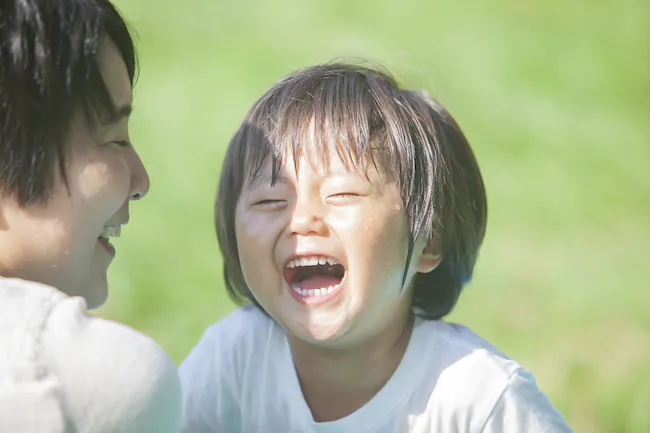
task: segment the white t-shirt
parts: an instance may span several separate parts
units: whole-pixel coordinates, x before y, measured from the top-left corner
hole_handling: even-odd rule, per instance
[[[209,328],[180,368],[183,397],[183,433],[190,433],[340,433],[430,433],[489,433],[506,432],[511,433],[571,432],[564,420],[538,388],[531,374],[465,327],[440,321],[428,321],[417,319],[405,354],[397,369],[382,389],[363,407],[346,417],[332,422],[315,422],[302,394],[284,329],[254,307],[245,307],[234,312]]]
[[[0,433],[178,433],[180,429],[180,385],[174,364],[164,351],[151,339],[125,326],[88,315],[84,299],[69,297],[51,287],[21,280],[0,278]]]

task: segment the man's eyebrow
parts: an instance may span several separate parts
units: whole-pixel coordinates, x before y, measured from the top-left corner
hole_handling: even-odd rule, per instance
[[[131,114],[133,112],[133,108],[131,104],[125,104],[117,108],[105,124],[110,125],[117,123],[124,118],[128,118]]]

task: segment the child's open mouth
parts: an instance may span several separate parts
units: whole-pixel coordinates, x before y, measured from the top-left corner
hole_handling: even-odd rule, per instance
[[[290,292],[295,299],[304,304],[314,305],[323,303],[337,296],[340,290],[342,282],[345,276],[345,268],[335,258],[324,256],[309,256],[307,257],[301,257],[290,260],[286,265],[284,271],[284,278],[290,288]]]

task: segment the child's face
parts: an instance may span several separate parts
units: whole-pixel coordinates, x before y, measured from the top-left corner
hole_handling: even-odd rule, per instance
[[[390,326],[398,326],[399,321],[407,321],[411,305],[410,290],[403,290],[402,285],[408,249],[407,221],[398,187],[392,177],[381,173],[371,166],[367,174],[347,170],[334,151],[327,171],[313,166],[303,158],[296,173],[293,159],[285,159],[273,187],[270,182],[272,166],[268,157],[257,177],[244,184],[237,206],[235,225],[238,249],[244,278],[255,297],[267,312],[291,334],[312,343],[353,344]],[[436,257],[424,252],[425,242],[416,242],[407,279],[407,284],[415,272],[429,272]]]

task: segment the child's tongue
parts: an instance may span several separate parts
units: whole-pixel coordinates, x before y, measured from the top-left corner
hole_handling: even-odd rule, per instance
[[[319,274],[310,276],[302,280],[297,284],[300,289],[307,290],[314,290],[318,289],[327,288],[331,286],[335,286],[341,282],[341,279],[335,276],[331,275],[325,275]]]

